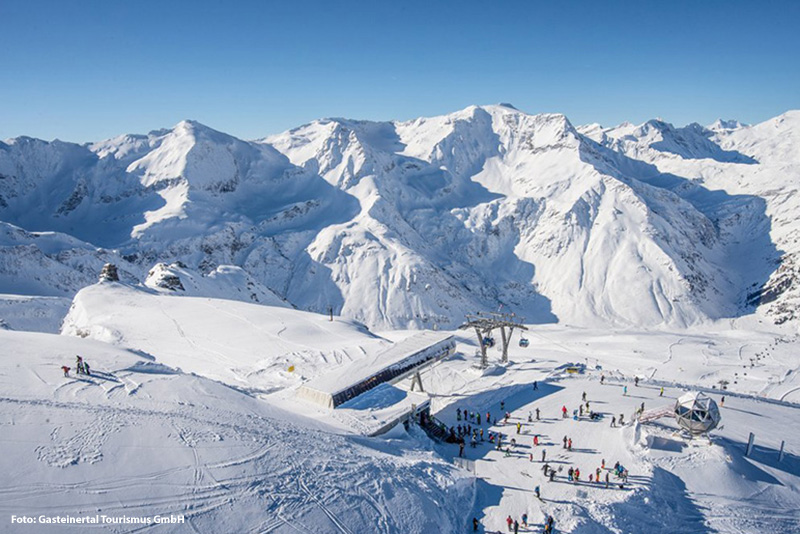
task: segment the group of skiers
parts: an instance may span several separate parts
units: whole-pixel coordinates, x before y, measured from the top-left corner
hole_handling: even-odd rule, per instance
[[[610,475],[614,474],[618,480],[619,486],[622,490],[628,479],[628,471],[617,461],[613,469],[606,469],[606,463],[604,458],[600,466],[588,473],[588,484],[604,485],[608,489],[611,483]],[[459,455],[463,457],[464,445],[464,436],[470,436],[471,446],[475,447],[478,441],[484,442],[484,428],[473,428],[472,424],[459,424],[456,428],[450,427],[450,433],[460,437],[460,450]],[[583,391],[578,409],[572,411],[572,415],[575,420],[587,416],[592,420],[600,419],[601,415],[592,411],[586,392]],[[562,471],[561,466],[556,470],[546,461],[547,449],[543,447],[541,458],[545,480],[552,482]],[[457,408],[457,420],[473,423],[480,427],[482,418],[480,413]],[[500,401],[501,418],[492,419],[491,413],[487,412],[484,421],[488,424],[508,424],[512,416],[505,408],[505,401]],[[509,515],[506,519],[509,532],[518,533],[520,525],[528,529],[527,514],[523,514],[520,522]],[[566,480],[573,483],[583,482],[581,468],[572,465],[565,473]],[[496,450],[503,450],[504,435],[499,432],[488,431],[488,441],[496,446]],[[542,529],[545,534],[553,534],[555,521],[551,515],[547,515]],[[564,450],[573,451],[572,437],[565,435],[562,440]],[[615,415],[610,423],[612,427],[625,425],[624,415],[620,414],[618,420]],[[517,445],[516,441],[513,437],[505,448],[505,457],[511,456],[511,449]],[[532,445],[536,448],[544,444],[540,442],[542,435],[533,434]],[[534,496],[541,500],[541,488],[537,484],[533,489]],[[515,422],[516,434],[522,434],[522,421]],[[565,405],[561,409],[563,419],[569,418],[569,411]],[[473,518],[474,531],[478,531],[480,523],[477,518]],[[529,424],[534,423],[533,412],[529,412],[527,418]],[[535,420],[540,421],[540,408],[535,408]],[[644,403],[635,411],[639,414],[644,413]],[[529,455],[529,461],[534,462],[533,451]],[[623,394],[627,396],[627,386],[623,386]],[[634,379],[634,385],[639,386],[638,377]],[[663,396],[665,388],[661,387],[659,395]],[[601,374],[601,385],[606,377]]]
[[[481,414],[477,412],[466,410],[466,409],[462,411],[459,407],[457,410],[457,421],[461,421],[463,419],[465,422],[468,421],[475,423],[480,426],[481,422]],[[486,415],[486,421],[488,425],[492,423],[490,414],[488,411]]]
[[[76,358],[76,374],[84,374],[91,377],[91,371],[88,362],[85,362],[81,356],[77,355]],[[64,374],[64,377],[69,377],[69,372],[71,368],[65,365],[60,367]]]
[[[528,522],[528,517],[526,513],[523,513],[520,519],[521,520],[513,519],[510,514],[506,519],[506,523],[508,527],[508,531],[518,534],[520,526],[526,529],[529,527]],[[555,521],[552,515],[547,515],[544,521],[543,532],[546,534],[552,534],[554,530]],[[473,530],[477,532],[480,524],[477,518],[473,518]],[[501,534],[499,531],[497,534]]]
[[[506,524],[507,522],[509,532],[518,533],[520,526],[527,529],[528,527],[528,517],[526,513],[523,513],[519,521],[513,518],[509,515],[506,519]],[[553,523],[552,516],[549,516],[545,521],[545,532],[551,532]],[[473,532],[478,532],[480,523],[478,519],[474,517],[472,521],[473,525]],[[547,529],[547,524],[551,525],[549,531]],[[501,534],[499,531],[497,534]]]
[[[484,437],[484,429],[480,427],[482,420],[488,425],[495,424],[508,424],[512,413],[505,411],[505,401],[500,401],[500,409],[505,413],[501,421],[492,417],[491,412],[487,411],[484,420],[480,413],[466,409],[457,408],[456,417],[459,422],[463,420],[465,424],[449,427],[448,441],[459,444],[459,456],[463,456],[466,440],[469,440],[471,448],[475,448],[479,442],[487,441],[496,446],[496,450],[503,450],[503,433],[489,431]],[[517,443],[516,439],[512,438],[509,445],[505,449],[505,456],[510,456],[512,449]],[[516,434],[522,434],[522,422],[516,422]],[[538,446],[539,434],[534,436],[534,445]],[[536,420],[540,420],[540,410],[536,407]],[[528,423],[533,423],[532,414],[528,413]],[[474,427],[468,421],[478,426]]]

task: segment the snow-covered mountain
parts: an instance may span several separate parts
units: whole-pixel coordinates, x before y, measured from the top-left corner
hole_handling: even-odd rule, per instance
[[[68,297],[95,280],[101,265],[110,260],[121,268],[123,279],[167,291],[174,275],[189,294],[286,304],[305,310],[336,313],[376,328],[455,326],[467,312],[504,307],[534,322],[652,326],[680,326],[750,313],[759,306],[779,322],[796,318],[800,304],[797,183],[800,176],[800,112],[791,112],[753,127],[730,121],[678,128],[659,120],[607,129],[597,125],[575,128],[563,114],[529,115],[507,105],[473,107],[445,116],[402,122],[378,122],[325,119],[256,142],[243,141],[191,121],[145,135],[127,135],[88,145],[19,138],[0,143],[0,292]]]

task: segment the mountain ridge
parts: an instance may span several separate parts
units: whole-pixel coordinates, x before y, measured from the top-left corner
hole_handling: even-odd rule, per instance
[[[798,247],[792,243],[796,225],[786,222],[778,232],[769,215],[777,201],[760,187],[741,187],[742,177],[769,177],[786,167],[772,152],[792,155],[800,112],[790,112],[755,126],[719,122],[716,130],[693,124],[679,129],[657,119],[640,125],[574,127],[564,114],[529,115],[506,105],[471,106],[451,114],[400,122],[321,119],[260,140],[244,141],[191,120],[144,135],[130,134],[83,145],[18,138],[0,145],[0,221],[30,232],[57,231],[83,242],[59,245],[62,250],[103,248],[140,282],[155,264],[180,262],[205,275],[227,265],[239,267],[256,283],[302,310],[338,313],[376,328],[455,326],[465,313],[505,306],[534,322],[642,326],[685,325],[751,313],[762,302],[754,296],[766,291],[775,320],[791,317],[800,301],[793,267]],[[25,277],[19,242],[0,247],[1,275],[11,281]],[[747,249],[753,258],[732,269],[730,260]],[[781,186],[783,204],[792,181],[787,178]],[[800,162],[789,160],[791,177]],[[58,254],[43,255],[60,264]]]

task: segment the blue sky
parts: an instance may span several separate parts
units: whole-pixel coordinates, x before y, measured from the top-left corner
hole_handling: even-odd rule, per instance
[[[338,116],[378,120],[403,119],[447,113],[475,104],[509,102],[526,112],[563,112],[576,125],[595,121],[608,126],[627,120],[638,123],[658,116],[679,126],[694,121],[706,124],[721,116],[755,123],[800,106],[800,2],[674,1],[435,1],[205,1],[4,1],[0,5],[0,139],[21,135],[82,142],[171,126],[187,117],[242,138],[257,138],[324,117]]]

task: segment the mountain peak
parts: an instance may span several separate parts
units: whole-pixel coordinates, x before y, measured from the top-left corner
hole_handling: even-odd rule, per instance
[[[730,131],[739,129],[748,126],[740,121],[734,119],[724,120],[720,118],[705,128],[714,132],[725,131]]]
[[[212,128],[192,119],[184,119],[177,124],[172,128],[171,132],[178,134],[187,134],[212,140],[222,142],[228,140],[235,139],[233,136]]]

